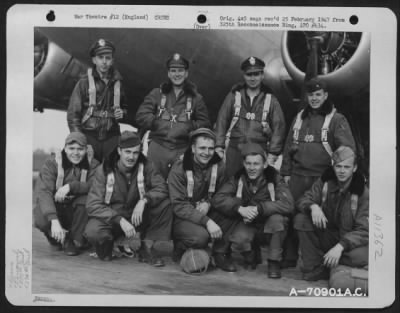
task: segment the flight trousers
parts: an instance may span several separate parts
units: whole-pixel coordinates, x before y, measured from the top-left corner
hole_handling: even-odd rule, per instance
[[[81,204],[72,205],[72,203],[65,204],[61,203],[57,203],[56,206],[57,213],[57,217],[61,225],[64,229],[68,231],[68,237],[73,240],[83,245],[85,241],[83,234],[86,225],[88,220],[88,216],[85,207],[85,205]],[[36,206],[33,211],[34,225],[37,228],[41,231],[46,234],[46,237],[50,236],[51,228],[51,222],[43,214],[39,206]]]
[[[300,242],[300,247],[302,255],[303,265],[303,272],[310,272],[315,268],[323,263],[323,255],[327,252],[339,242],[340,238],[338,229],[333,228],[328,225],[327,228],[323,229],[316,228],[312,223],[311,218],[308,214],[300,213],[295,216],[295,227],[298,231]],[[365,267],[368,263],[368,245],[365,245],[343,253],[338,263],[341,264],[353,267]]]
[[[88,145],[91,145],[94,151],[94,158],[101,162],[118,146],[119,139],[119,135],[113,136],[110,137],[104,140],[99,140],[95,137],[89,134],[85,134],[87,139]]]
[[[251,251],[255,241],[257,241],[257,246],[268,244],[269,246],[267,259],[275,261],[282,261],[283,243],[286,236],[288,224],[288,218],[279,214],[273,214],[266,219],[264,223],[255,222],[251,223],[245,223],[241,220],[236,226],[229,239],[232,244],[232,249],[238,252],[246,252]]]
[[[183,155],[187,147],[176,149],[171,149],[167,148],[152,140],[149,145],[147,158],[153,163],[155,169],[159,171],[165,180],[167,180],[169,172],[174,162],[182,155]]]
[[[146,208],[143,213],[142,223],[137,227],[135,227],[136,232],[140,232],[141,240],[160,241],[167,241],[171,239],[172,216],[171,209],[168,198],[159,205],[154,207]],[[111,224],[101,219],[94,217],[90,217],[85,229],[84,234],[85,236],[92,245],[96,245],[96,243],[102,244],[106,241],[113,241],[118,238],[125,235],[120,225],[118,224]],[[131,222],[130,219],[127,221]]]
[[[193,222],[175,217],[172,234],[174,241],[174,245],[180,249],[185,250],[189,248],[200,249],[206,249],[211,239],[210,235],[205,226],[193,223]],[[219,225],[223,233],[222,238],[213,240],[213,253],[228,253],[230,250],[230,240],[229,242],[230,235],[236,226],[238,222],[237,220],[228,218],[217,212],[210,212],[208,215],[215,223]]]

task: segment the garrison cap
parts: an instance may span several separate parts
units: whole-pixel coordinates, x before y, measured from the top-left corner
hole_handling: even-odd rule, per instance
[[[90,56],[93,57],[99,54],[108,53],[114,53],[115,51],[115,47],[113,43],[108,40],[104,39],[100,38],[102,39],[99,39],[95,42],[92,45],[90,49]]]
[[[168,69],[173,68],[181,68],[188,69],[189,67],[189,63],[183,56],[178,53],[175,53],[174,55],[167,60],[166,65]]]
[[[66,137],[65,141],[65,145],[71,144],[75,142],[82,146],[86,146],[87,144],[87,139],[85,135],[83,133],[79,132],[72,132]]]
[[[265,65],[264,61],[256,57],[252,56],[242,62],[241,66],[241,70],[245,73],[259,72],[263,72]]]
[[[190,133],[190,140],[192,143],[194,139],[199,136],[203,136],[214,140],[215,141],[216,141],[216,137],[215,133],[211,130],[207,128],[198,128]]]
[[[258,154],[261,155],[266,161],[266,153],[262,147],[258,144],[250,142],[243,145],[241,151],[242,157],[244,158],[248,155],[254,155]]]
[[[337,150],[336,149],[332,155],[332,163],[335,164],[339,163],[353,157],[354,159],[356,156],[354,152],[350,147],[344,146],[340,146]]]
[[[119,147],[123,149],[137,146],[141,144],[141,141],[139,136],[137,132],[129,131],[125,131],[120,135],[119,142]]]
[[[327,91],[327,84],[323,81],[317,78],[312,78],[305,84],[306,86],[306,91],[309,92],[313,92],[322,89],[325,91]]]

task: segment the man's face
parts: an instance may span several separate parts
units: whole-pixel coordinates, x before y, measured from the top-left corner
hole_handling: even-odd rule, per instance
[[[341,162],[337,163],[333,166],[336,176],[339,182],[344,184],[348,182],[352,177],[353,173],[357,170],[357,165],[355,165],[355,159],[356,158],[352,157]]]
[[[257,72],[244,73],[244,75],[243,75],[247,88],[251,89],[255,89],[259,88],[264,78],[264,73],[261,71]]]
[[[209,161],[210,161],[214,154],[215,148],[215,142],[213,139],[206,137],[200,136],[198,137],[197,137],[192,145],[192,152],[194,156],[194,159],[198,164],[207,165]]]
[[[263,157],[259,154],[255,155],[247,155],[244,160],[243,163],[245,169],[248,176],[251,180],[254,180],[261,176],[265,168],[265,161]]]
[[[124,148],[119,148],[118,146],[118,152],[120,156],[120,160],[123,166],[129,169],[133,168],[136,164],[140,154],[141,148],[140,144],[139,146]]]
[[[186,69],[182,68],[177,68],[171,67],[173,68],[169,68],[168,72],[168,76],[173,85],[178,87],[183,85],[184,82],[188,76],[188,72]]]
[[[86,146],[83,146],[76,142],[72,142],[72,143],[65,145],[64,150],[68,159],[72,164],[76,165],[80,163],[82,161],[86,154],[87,149]]]
[[[316,109],[320,108],[322,105],[326,100],[328,96],[328,92],[326,92],[322,89],[320,89],[313,92],[307,92],[307,96],[308,102],[311,107],[311,108]]]
[[[112,53],[103,53],[101,54],[97,54],[96,56],[92,57],[92,61],[94,65],[95,65],[98,72],[103,75],[107,74],[113,64],[114,59]]]

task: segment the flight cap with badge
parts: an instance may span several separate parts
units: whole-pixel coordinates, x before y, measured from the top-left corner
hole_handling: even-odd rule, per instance
[[[119,147],[122,149],[133,147],[137,146],[141,144],[141,141],[139,136],[137,132],[129,131],[123,131],[119,138]]]
[[[311,79],[305,83],[306,91],[310,93],[322,89],[325,91],[327,91],[327,83],[322,80],[318,78],[313,78]]]
[[[89,52],[91,57],[95,57],[94,56],[106,53],[110,53],[114,54],[115,50],[115,46],[114,45],[111,41],[101,38],[102,39],[99,39],[95,42],[92,45]]]
[[[340,163],[350,158],[354,158],[355,161],[356,159],[355,160],[356,156],[355,153],[350,147],[346,146],[341,146],[333,152],[332,157],[332,161],[333,165]]]
[[[211,130],[207,128],[199,128],[189,133],[190,142],[193,143],[195,138],[196,138],[199,136],[203,136],[211,139],[215,142],[216,141],[216,137],[215,133]]]
[[[260,155],[263,157],[264,161],[267,159],[266,153],[262,147],[259,144],[251,142],[247,142],[249,143],[245,143],[241,148],[241,153],[244,160],[248,155]]]
[[[184,68],[186,71],[189,67],[189,62],[183,56],[178,53],[176,53],[167,60],[166,65],[168,69],[173,68]]]
[[[66,137],[65,141],[65,145],[71,144],[75,142],[82,146],[87,146],[87,139],[85,135],[83,133],[79,132],[72,132]]]
[[[265,67],[265,62],[258,58],[253,56],[251,56],[242,62],[241,66],[241,70],[246,74],[252,73],[263,72]]]

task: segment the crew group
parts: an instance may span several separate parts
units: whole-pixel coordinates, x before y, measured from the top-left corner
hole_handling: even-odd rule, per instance
[[[307,280],[329,279],[329,270],[343,263],[354,268],[368,265],[368,234],[369,196],[364,177],[357,168],[355,144],[349,124],[344,116],[338,113],[329,99],[326,83],[316,78],[305,83],[308,105],[296,116],[286,137],[284,117],[279,103],[268,87],[263,84],[265,62],[255,57],[248,57],[241,65],[244,80],[229,91],[220,109],[214,130],[211,130],[207,109],[194,84],[188,80],[189,62],[179,54],[174,54],[166,63],[169,81],[149,93],[137,110],[136,121],[142,134],[126,131],[120,134],[119,123],[127,120],[127,104],[121,75],[113,66],[115,47],[109,40],[100,39],[89,49],[93,64],[86,76],[79,80],[71,96],[67,116],[70,131],[63,150],[44,164],[36,184],[37,199],[34,214],[35,226],[43,232],[50,244],[61,249],[68,255],[76,255],[90,243],[100,260],[110,261],[116,248],[125,255],[133,254],[128,241],[140,232],[139,261],[162,267],[165,263],[154,247],[154,242],[174,240],[173,258],[177,263],[188,249],[203,249],[212,255],[216,266],[224,271],[235,272],[237,268],[231,253],[242,254],[244,267],[254,268],[263,261],[260,246],[268,245],[268,277],[281,278],[281,268],[296,267],[300,255],[303,278]],[[273,167],[278,156],[283,153],[280,172]]]

